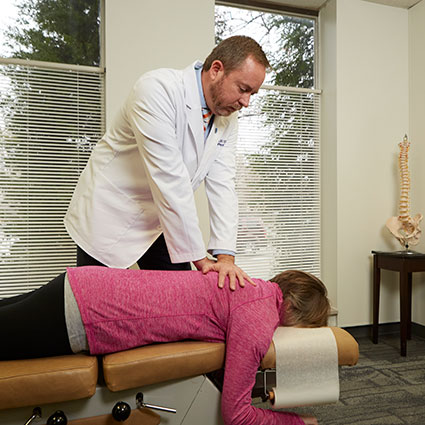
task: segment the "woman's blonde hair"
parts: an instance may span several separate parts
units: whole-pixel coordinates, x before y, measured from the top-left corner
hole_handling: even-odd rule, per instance
[[[326,326],[330,310],[330,304],[327,295],[327,289],[320,279],[311,274],[305,272],[294,270],[289,270],[281,273],[269,280],[277,283],[282,291],[286,307],[285,324],[290,326],[315,327]]]

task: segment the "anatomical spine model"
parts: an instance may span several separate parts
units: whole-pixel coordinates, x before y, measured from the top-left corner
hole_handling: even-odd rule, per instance
[[[399,216],[392,217],[387,220],[386,225],[390,231],[398,240],[404,248],[408,249],[410,245],[417,245],[421,234],[421,229],[419,228],[419,224],[423,217],[420,213],[416,214],[412,219],[409,214],[409,199],[410,181],[408,165],[408,154],[410,143],[407,138],[407,136],[405,136],[402,142],[399,143],[400,150],[399,157],[399,164],[401,184],[401,191],[399,205]]]

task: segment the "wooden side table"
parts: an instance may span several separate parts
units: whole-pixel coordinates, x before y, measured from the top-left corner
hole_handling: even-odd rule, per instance
[[[380,281],[381,269],[385,269],[399,272],[400,280],[400,350],[401,356],[406,356],[407,352],[407,340],[411,338],[411,317],[412,295],[412,273],[425,271],[425,254],[409,251],[386,252],[376,251],[371,251],[374,257],[373,266],[373,318],[372,339],[374,344],[378,343],[379,309],[380,287]]]

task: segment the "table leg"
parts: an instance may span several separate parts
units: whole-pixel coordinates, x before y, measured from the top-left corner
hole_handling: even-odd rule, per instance
[[[373,317],[372,336],[372,340],[374,344],[378,344],[378,337],[379,315],[379,309],[380,287],[380,269],[378,266],[377,256],[374,254],[374,260],[373,283]]]
[[[408,324],[407,331],[407,340],[411,340],[412,317],[412,274],[410,271],[408,274],[408,295],[407,293],[408,301],[408,305],[407,320]]]
[[[409,323],[408,318],[409,306],[409,302],[408,295],[409,297],[408,273],[401,270],[400,275],[400,348],[401,356],[406,356],[407,352],[407,343],[408,325]]]

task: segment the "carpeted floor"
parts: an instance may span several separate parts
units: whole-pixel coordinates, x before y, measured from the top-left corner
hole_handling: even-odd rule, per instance
[[[296,412],[313,414],[317,417],[320,425],[349,425],[353,424],[370,425],[397,425],[401,424],[416,425],[425,425],[425,339],[415,337],[407,343],[407,357],[401,357],[399,353],[399,333],[380,336],[379,344],[375,345],[366,337],[356,337],[360,347],[360,358],[358,364],[353,367],[341,367],[340,372],[340,400],[337,404],[292,409]]]

